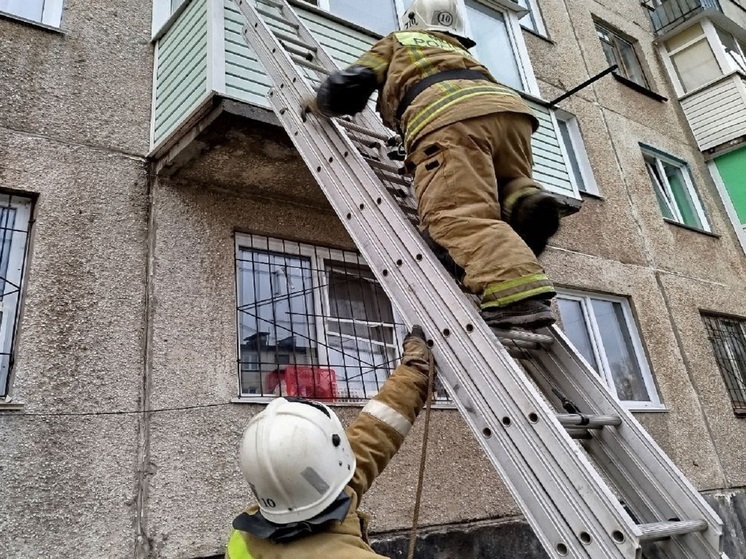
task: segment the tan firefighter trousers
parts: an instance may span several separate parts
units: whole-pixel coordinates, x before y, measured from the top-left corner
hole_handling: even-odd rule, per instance
[[[481,294],[483,308],[508,305],[530,297],[552,297],[554,288],[533,253],[508,223],[510,211],[516,200],[542,188],[531,178],[532,168],[531,137],[533,130],[531,117],[521,113],[499,112],[472,118],[445,126],[417,139],[407,160],[407,169],[414,172],[415,192],[418,200],[421,225],[437,243],[445,248],[456,263],[465,270],[464,284],[472,293]]]

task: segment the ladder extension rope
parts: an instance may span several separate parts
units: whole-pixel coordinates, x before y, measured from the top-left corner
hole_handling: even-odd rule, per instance
[[[429,362],[427,395],[425,415],[425,421],[418,479],[413,517],[412,528],[410,533],[408,554],[406,559],[413,559],[414,557],[417,536],[418,524],[422,493],[424,484],[424,474],[426,465],[427,451],[427,447],[429,435],[429,427],[433,398],[435,368],[434,357],[430,354]]]

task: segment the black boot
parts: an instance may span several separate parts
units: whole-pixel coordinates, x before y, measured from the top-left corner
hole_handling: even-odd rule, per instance
[[[503,307],[493,307],[482,309],[481,314],[486,323],[493,328],[500,329],[521,328],[531,330],[542,328],[554,324],[555,320],[551,312],[550,300],[525,299]]]
[[[545,192],[537,192],[537,193],[525,196],[516,201],[515,206],[511,212],[510,225],[538,257],[545,249],[548,241],[559,229],[560,220],[558,200],[550,194]]]

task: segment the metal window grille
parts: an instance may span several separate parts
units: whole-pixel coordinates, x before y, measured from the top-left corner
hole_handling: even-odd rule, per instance
[[[734,411],[738,415],[746,415],[746,332],[744,328],[746,324],[746,320],[712,315],[702,315],[709,339],[712,345],[715,358],[724,380]]]
[[[9,392],[20,309],[21,288],[27,261],[32,201],[27,198],[4,194],[0,194],[0,398],[6,396]]]
[[[255,235],[238,235],[236,245],[239,392],[242,397],[297,396],[324,401],[346,402],[365,400],[376,394],[400,359],[401,346],[406,330],[376,279],[359,254]]]

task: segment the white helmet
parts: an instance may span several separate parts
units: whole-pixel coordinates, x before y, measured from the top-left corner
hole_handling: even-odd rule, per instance
[[[465,19],[460,7],[458,0],[414,0],[400,19],[400,27],[404,30],[414,30],[437,31],[448,33],[459,39],[466,48],[472,48],[476,43],[466,36],[465,25]]]
[[[320,403],[297,399],[277,398],[251,420],[243,435],[240,450],[240,467],[259,504],[262,515],[272,523],[283,524],[308,520],[321,513],[332,504],[353,476],[356,464],[355,457],[340,421],[331,409]]]

